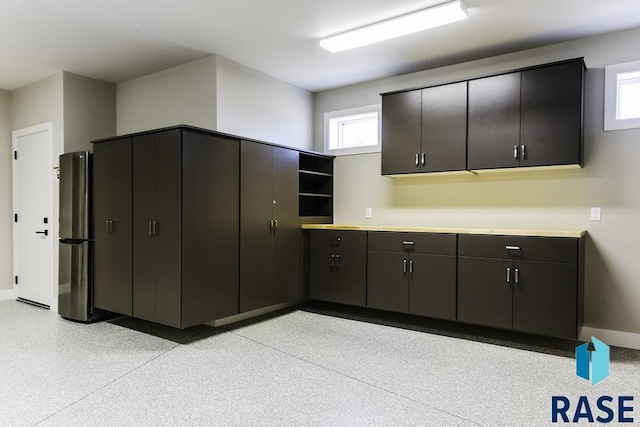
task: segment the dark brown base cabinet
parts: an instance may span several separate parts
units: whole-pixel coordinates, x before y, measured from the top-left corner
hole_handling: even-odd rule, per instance
[[[584,238],[563,238],[468,235],[459,235],[458,285],[458,321],[549,336],[577,339],[583,316],[583,283],[582,262],[584,247]]]
[[[368,258],[367,307],[452,320],[456,320],[456,234],[376,232],[369,232],[368,243]]]
[[[309,297],[313,299],[340,303],[358,306],[366,306],[366,270],[367,262],[366,241],[367,233],[358,231],[343,231],[315,230],[310,232],[310,258]]]
[[[554,337],[577,339],[583,321],[584,283],[584,238],[481,235],[372,231],[311,230],[309,240],[309,298],[314,299],[436,318]]]

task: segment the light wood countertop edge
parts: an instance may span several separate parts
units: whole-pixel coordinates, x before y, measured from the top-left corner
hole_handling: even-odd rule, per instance
[[[586,230],[554,230],[532,229],[501,229],[437,227],[401,226],[359,225],[327,224],[303,224],[301,229],[312,230],[377,231],[411,232],[444,233],[469,234],[498,235],[520,236],[543,237],[555,237],[578,238],[585,236]]]

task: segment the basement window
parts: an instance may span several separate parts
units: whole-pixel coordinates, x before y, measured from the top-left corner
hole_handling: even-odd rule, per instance
[[[640,61],[633,62],[609,66],[605,68],[605,123],[604,127],[605,131],[623,129],[640,128]]]
[[[324,120],[325,127],[324,132],[325,152],[336,155],[371,153],[380,151],[380,105],[369,106],[356,108],[325,113]]]

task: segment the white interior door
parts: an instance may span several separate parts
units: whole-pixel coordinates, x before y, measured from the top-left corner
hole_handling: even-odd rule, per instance
[[[13,189],[14,211],[17,215],[17,222],[14,218],[14,274],[16,278],[16,289],[18,298],[47,306],[51,305],[53,244],[58,238],[51,233],[53,176],[52,167],[52,133],[51,124],[45,124],[13,132],[13,146],[15,154],[13,164]]]

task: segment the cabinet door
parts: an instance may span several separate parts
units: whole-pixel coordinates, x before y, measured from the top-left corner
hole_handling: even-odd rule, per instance
[[[182,243],[182,327],[187,327],[230,316],[238,313],[239,293],[239,140],[188,130],[183,130]]]
[[[289,301],[302,297],[302,284],[300,278],[301,265],[302,233],[298,218],[299,164],[299,155],[297,151],[272,146],[273,152],[273,218],[277,221],[275,230],[273,234],[273,278],[272,282],[273,290],[273,304]]]
[[[409,255],[404,253],[370,251],[367,254],[368,258],[367,269],[368,273],[367,292],[367,307],[405,313],[408,312],[408,285],[407,280]],[[405,273],[405,261],[407,266],[407,270]]]
[[[521,143],[525,148],[524,156],[521,161],[521,166],[536,166],[574,164],[581,164],[583,63],[579,60],[567,63],[529,70],[522,72],[522,90]]]
[[[428,172],[466,170],[467,122],[467,82],[457,83],[422,89],[422,151],[425,157],[425,164],[421,166],[421,170]]]
[[[337,252],[336,265],[336,302],[353,305],[362,306],[366,306],[366,290],[367,258],[366,251],[360,250],[348,250],[342,249]]]
[[[95,144],[94,149],[94,253],[94,305],[99,308],[126,315],[132,315],[132,199],[131,138]]]
[[[422,96],[420,90],[411,91],[382,96],[382,175],[420,172],[420,166],[416,159],[420,152],[421,148],[420,142],[421,138],[421,102]]]
[[[517,271],[517,283],[514,275],[513,298],[513,329],[542,335],[573,339],[577,339],[577,265],[568,264],[522,261],[515,261],[514,266]]]
[[[309,272],[309,297],[312,299],[335,302],[336,298],[335,267],[335,259],[336,251],[329,248],[310,247]]]
[[[155,294],[156,314],[156,322],[176,327],[181,327],[181,183],[181,139],[180,130],[175,130],[160,132],[155,135],[155,220],[157,224],[156,233],[153,240],[156,246],[156,290]]]
[[[468,166],[469,170],[511,167],[519,167],[519,154],[514,155],[514,147],[518,147],[520,143],[520,96],[521,76],[519,72],[469,81],[468,104]]]
[[[133,277],[133,317],[151,321],[156,321],[155,299],[156,289],[156,248],[154,236],[152,236],[150,223],[155,220],[155,138],[154,133],[133,137],[132,147],[133,161],[133,255],[134,262]]]
[[[132,214],[132,142],[131,138],[115,140],[110,143],[112,147],[112,177],[111,209],[113,253],[112,258],[113,311],[121,314],[132,315],[133,293],[133,271]]]
[[[273,154],[271,146],[241,140],[241,185],[240,196],[241,200],[240,239],[240,311],[244,312],[271,305],[273,300],[272,293],[272,282],[273,274],[272,255],[273,251],[270,225],[273,209],[273,195],[272,191],[273,175]]]
[[[451,320],[456,320],[456,258],[452,256],[429,255],[413,253],[410,260],[409,291],[409,313],[414,314]]]
[[[458,321],[507,329],[512,329],[512,285],[507,280],[507,269],[513,274],[512,260],[491,259],[464,257],[459,257],[458,262]]]
[[[112,217],[112,142],[104,142],[94,145],[93,167],[94,235],[94,303],[95,307],[113,312],[113,239],[108,227]]]

